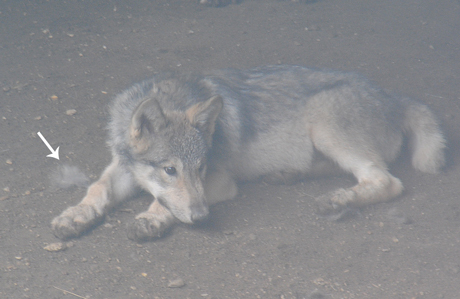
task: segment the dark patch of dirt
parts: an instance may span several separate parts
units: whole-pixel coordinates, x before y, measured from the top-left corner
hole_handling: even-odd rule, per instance
[[[219,8],[207,7],[190,0],[124,1],[41,1],[3,0],[0,8],[0,298],[457,298],[459,293],[460,263],[459,143],[460,139],[460,2],[452,0],[379,1],[340,0],[303,1],[249,0]],[[276,63],[296,64],[360,72],[384,87],[421,100],[429,105],[442,120],[449,142],[449,162],[445,173],[433,176],[415,172],[403,158],[391,170],[405,184],[406,193],[395,201],[366,208],[360,214],[340,222],[331,222],[318,218],[313,212],[312,198],[336,188],[354,184],[350,177],[337,177],[306,181],[292,186],[243,185],[237,199],[213,207],[209,225],[202,227],[178,226],[163,240],[137,245],[126,238],[126,224],[149,204],[141,200],[131,201],[108,217],[105,223],[70,244],[65,251],[49,252],[42,248],[57,241],[49,227],[50,221],[66,207],[78,203],[85,189],[57,190],[50,186],[48,175],[59,165],[66,163],[78,166],[94,180],[111,159],[105,145],[107,106],[113,96],[133,83],[162,70],[196,70],[232,67],[243,68]],[[60,146],[61,161],[45,157],[49,152],[37,135],[40,130],[54,147]],[[168,288],[169,282],[186,284],[179,288]],[[74,116],[65,114],[68,109],[76,109]]]

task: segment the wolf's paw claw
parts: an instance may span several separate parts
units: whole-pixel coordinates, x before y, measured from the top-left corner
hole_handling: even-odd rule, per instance
[[[165,232],[167,227],[160,222],[152,219],[143,218],[139,218],[134,220],[130,225],[129,223],[127,230],[127,234],[128,238],[134,241],[138,242],[142,242],[149,241],[162,237]]]
[[[79,205],[70,207],[63,212],[60,216],[56,217],[52,220],[51,225],[54,235],[60,239],[64,240],[77,237],[96,223],[97,220],[101,218],[91,206],[85,205]]]

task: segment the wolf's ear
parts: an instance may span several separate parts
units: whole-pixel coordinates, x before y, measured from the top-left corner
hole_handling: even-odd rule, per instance
[[[186,115],[191,124],[199,130],[205,133],[210,139],[215,129],[215,123],[217,118],[223,107],[223,101],[221,96],[217,95],[212,97],[206,101],[195,104],[186,111]]]
[[[131,118],[130,133],[130,137],[131,145],[139,151],[145,151],[148,147],[148,140],[146,134],[151,134],[159,131],[163,129],[167,124],[167,120],[164,114],[162,109],[159,104],[155,99],[150,98],[141,102],[136,109],[135,109]]]

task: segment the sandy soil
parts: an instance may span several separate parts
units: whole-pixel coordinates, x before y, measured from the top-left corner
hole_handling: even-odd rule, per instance
[[[192,0],[86,1],[44,1],[2,0],[0,9],[0,298],[367,298],[458,298],[460,273],[459,131],[460,123],[460,2],[455,0],[368,0],[322,0],[311,3],[269,0],[249,0],[219,8],[205,7]],[[414,172],[406,158],[398,161],[391,171],[405,183],[406,193],[396,201],[363,209],[360,214],[340,222],[331,222],[317,218],[312,209],[312,198],[328,191],[355,183],[351,177],[336,177],[307,181],[291,186],[268,186],[261,183],[241,186],[241,194],[233,201],[213,207],[209,224],[198,227],[179,226],[165,239],[139,245],[126,238],[126,224],[149,204],[143,200],[131,201],[109,216],[104,224],[69,244],[66,251],[48,252],[43,247],[58,241],[49,228],[50,220],[69,205],[78,203],[86,190],[79,188],[60,190],[50,186],[49,174],[61,164],[77,165],[94,180],[110,160],[109,152],[105,145],[107,106],[113,96],[133,83],[162,70],[194,70],[232,67],[241,68],[277,63],[295,64],[361,72],[384,87],[427,103],[442,120],[449,142],[449,162],[444,173],[432,176]],[[45,157],[49,152],[37,135],[40,130],[54,147],[60,146],[61,161]],[[179,279],[186,285],[179,288],[168,287],[169,283]],[[68,109],[75,109],[76,114],[66,115]]]

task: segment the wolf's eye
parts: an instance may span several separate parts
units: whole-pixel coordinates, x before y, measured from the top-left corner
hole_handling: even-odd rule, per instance
[[[164,167],[165,172],[169,175],[175,175],[176,173],[176,168],[174,167]]]

